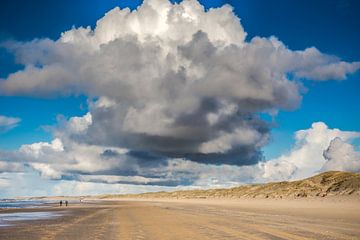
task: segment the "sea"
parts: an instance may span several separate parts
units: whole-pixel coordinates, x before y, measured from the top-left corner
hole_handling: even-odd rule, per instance
[[[17,222],[23,221],[40,220],[53,218],[61,216],[65,213],[64,212],[44,211],[38,211],[24,212],[20,209],[33,208],[39,208],[45,204],[54,203],[51,201],[41,201],[27,200],[5,199],[0,199],[0,228],[5,227],[16,225]],[[13,212],[1,211],[1,209],[18,209],[18,211]]]
[[[29,200],[25,200],[7,199],[1,199],[0,202],[0,209],[8,209],[27,208],[31,208],[40,207],[44,204],[48,203],[52,203],[48,201]]]

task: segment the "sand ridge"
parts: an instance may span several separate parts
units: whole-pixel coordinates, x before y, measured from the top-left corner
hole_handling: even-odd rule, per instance
[[[188,190],[169,192],[161,192],[137,194],[107,195],[100,196],[101,199],[112,198],[156,198],[193,199],[226,198],[224,199],[239,198],[298,198],[317,197],[340,196],[350,196],[354,198],[360,198],[360,174],[347,172],[331,171],[332,172],[327,172],[302,180],[287,182],[288,181],[262,184],[252,184],[226,189],[193,190]]]

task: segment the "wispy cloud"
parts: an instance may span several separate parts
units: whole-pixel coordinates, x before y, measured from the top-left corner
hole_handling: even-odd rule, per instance
[[[8,131],[11,129],[16,127],[20,123],[21,119],[19,118],[3,116],[4,115],[0,115],[0,133]]]

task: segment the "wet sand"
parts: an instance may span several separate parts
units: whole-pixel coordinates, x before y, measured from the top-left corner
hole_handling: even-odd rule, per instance
[[[45,208],[29,209],[20,211],[54,211],[63,215],[55,219],[16,222],[14,226],[0,227],[0,240],[15,239],[72,239],[114,239],[131,240],[152,239],[156,240],[169,239],[190,239],[194,240],[201,239],[244,239],[248,240],[271,239],[293,239],[297,240],[310,239],[360,239],[360,201],[279,200],[145,200],[128,199],[115,201],[99,201],[89,204],[73,204],[68,207],[49,206]],[[1,212],[12,212],[20,210],[6,210]]]

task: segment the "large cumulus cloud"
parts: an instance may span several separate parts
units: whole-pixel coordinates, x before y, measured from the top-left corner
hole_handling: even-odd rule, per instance
[[[58,40],[40,39],[24,43],[5,43],[6,47],[15,53],[19,63],[25,65],[24,69],[9,75],[7,79],[0,82],[0,90],[3,95],[17,95],[48,96],[79,94],[106,99],[107,105],[99,105],[91,108],[92,124],[85,134],[73,136],[84,143],[127,148],[132,150],[149,152],[168,157],[184,157],[198,162],[225,163],[240,165],[256,163],[261,157],[261,147],[268,141],[269,125],[257,117],[257,113],[282,109],[295,109],[301,100],[299,85],[290,76],[319,80],[342,79],[359,68],[359,63],[346,63],[335,57],[322,54],[314,47],[299,51],[292,51],[275,37],[267,38],[256,37],[249,42],[245,41],[246,33],[229,5],[207,11],[195,0],[184,1],[179,4],[172,4],[165,0],[147,0],[136,10],[115,8],[98,21],[95,28],[75,28],[63,33]]]
[[[24,69],[11,74],[0,82],[0,94],[10,96],[54,97],[84,94],[89,97],[89,113],[82,117],[74,117],[60,124],[54,131],[54,142],[23,146],[15,157],[25,156],[31,167],[39,171],[44,177],[78,179],[85,181],[170,185],[196,182],[211,174],[221,177],[221,171],[236,171],[245,173],[246,166],[256,166],[263,170],[265,166],[256,164],[263,159],[260,149],[267,143],[271,126],[259,117],[259,113],[275,113],[279,110],[293,110],[301,103],[301,79],[322,80],[344,79],[360,67],[360,62],[347,63],[334,56],[323,54],[314,47],[296,51],[290,49],[276,37],[265,38],[255,37],[248,41],[239,19],[228,5],[206,11],[196,0],[187,0],[175,5],[165,0],[145,0],[137,10],[114,8],[98,21],[95,28],[86,27],[74,28],[61,34],[58,40],[38,39],[28,42],[8,42],[1,44],[15,54],[18,63],[23,65]],[[195,171],[175,170],[185,167],[204,170],[204,176]],[[226,180],[228,182],[241,180],[238,174],[228,175],[237,177]],[[281,161],[290,171],[294,165]],[[257,178],[250,174],[248,179]],[[233,169],[229,165],[236,165]]]

